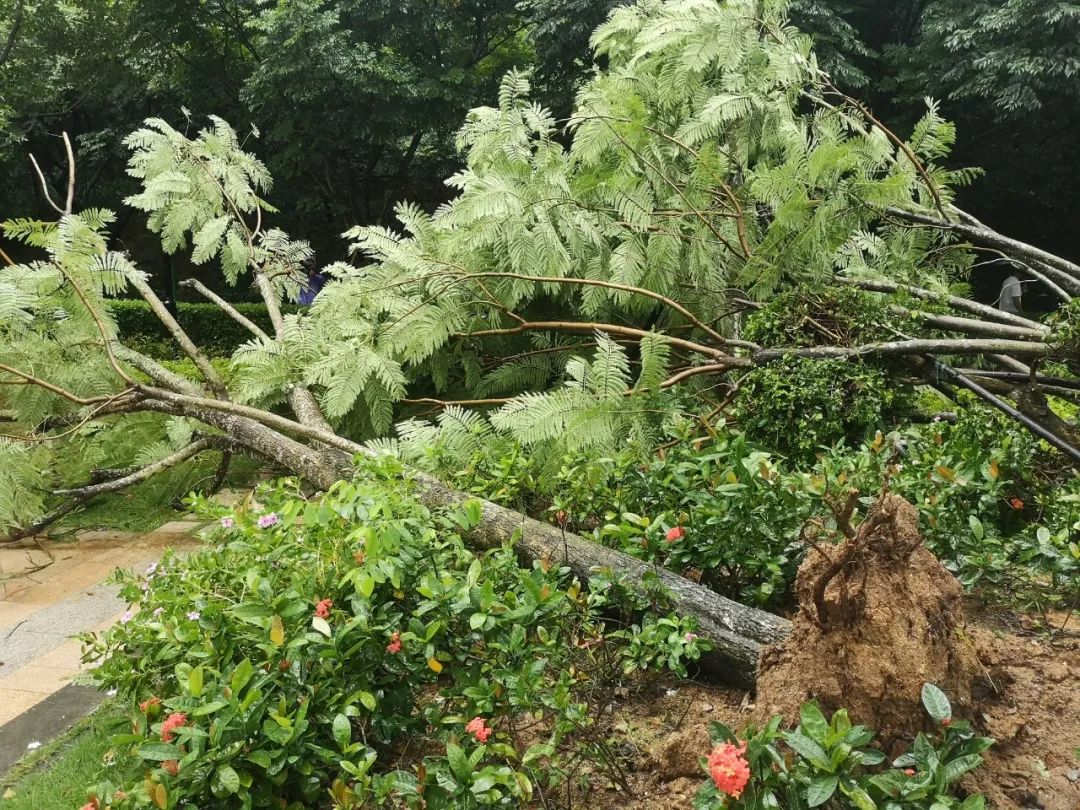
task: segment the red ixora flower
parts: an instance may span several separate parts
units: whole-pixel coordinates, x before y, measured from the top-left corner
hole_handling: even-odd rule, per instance
[[[173,776],[177,776],[179,772],[179,763],[175,760],[167,760],[162,762],[162,768],[168,773]]]
[[[80,810],[99,810],[100,805],[98,799],[95,797],[91,797],[88,802],[81,807]]]
[[[1025,505],[1024,501],[1020,498],[1015,496],[1011,498],[1009,502],[1012,508],[1016,510],[1020,510],[1024,509]]]
[[[723,793],[735,799],[739,798],[750,778],[749,764],[744,756],[748,744],[744,741],[739,748],[729,742],[716,746],[708,757],[708,769],[716,787]]]
[[[668,530],[666,534],[666,542],[672,543],[680,539],[685,536],[686,530],[679,525]]]
[[[465,726],[465,730],[474,736],[477,741],[481,743],[485,743],[492,733],[492,729],[487,726],[484,718],[477,716]]]
[[[140,703],[139,706],[141,713],[147,714],[161,705],[161,699],[157,697],[152,697],[147,700]]]
[[[948,717],[940,720],[940,725],[945,728],[948,728],[952,723],[952,717]]]
[[[331,609],[333,605],[333,599],[322,599],[317,604],[315,611],[315,616],[325,619],[329,617]]]
[[[402,644],[400,638],[400,632],[395,631],[391,634],[390,641],[386,648],[386,652],[393,654],[396,654],[400,652],[402,648]]]
[[[912,768],[908,768],[903,771],[904,775],[911,777],[916,775],[916,771]]]
[[[161,738],[163,742],[169,742],[173,739],[175,729],[186,725],[188,719],[186,714],[181,712],[177,712],[169,715],[162,724],[161,733]]]

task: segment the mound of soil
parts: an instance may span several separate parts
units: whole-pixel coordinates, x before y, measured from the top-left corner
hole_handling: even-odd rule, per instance
[[[800,607],[790,637],[763,652],[759,669],[757,701],[759,721],[777,713],[795,719],[802,703],[815,698],[827,714],[846,707],[853,721],[879,731],[879,741],[891,752],[903,749],[929,721],[919,699],[924,683],[934,683],[948,694],[958,714],[971,717],[972,687],[981,670],[970,634],[965,631],[962,587],[933,554],[922,545],[916,509],[898,495],[886,494],[873,505],[855,535],[840,545],[813,546],[799,570],[795,588]]]

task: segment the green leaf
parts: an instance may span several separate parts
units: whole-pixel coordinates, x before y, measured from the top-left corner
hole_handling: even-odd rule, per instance
[[[826,754],[819,744],[799,732],[792,732],[784,735],[784,739],[788,746],[816,767],[830,773],[833,769]]]
[[[926,683],[922,689],[922,702],[929,715],[938,722],[951,718],[952,714],[951,704],[944,692],[934,684]]]
[[[254,670],[253,666],[250,660],[246,658],[235,667],[230,682],[230,686],[232,690],[234,698],[238,697],[241,690],[245,687],[252,677]]]
[[[814,702],[807,702],[800,707],[800,720],[802,732],[811,739],[823,744],[829,736],[829,725],[819,707]]]
[[[362,691],[358,693],[358,698],[363,706],[373,713],[376,709],[377,705],[377,700],[374,694],[366,691]]]
[[[346,715],[340,713],[335,716],[332,726],[332,731],[334,739],[337,743],[340,749],[344,751],[351,741],[352,731],[351,723]]]
[[[201,666],[195,668],[189,673],[187,686],[190,694],[195,697],[200,697],[204,686],[203,668]]]
[[[464,503],[463,508],[470,529],[478,525],[482,519],[483,506],[481,501],[477,499],[470,499]]]
[[[806,798],[808,807],[817,807],[823,804],[830,799],[838,787],[839,781],[838,777],[834,776],[819,776],[812,779],[807,789]]]
[[[217,776],[222,786],[228,793],[235,794],[239,792],[241,785],[239,775],[231,766],[225,765],[218,769]]]
[[[877,804],[874,801],[863,789],[853,782],[849,781],[840,784],[840,789],[843,794],[849,798],[854,806],[858,810],[878,810]]]
[[[264,769],[269,768],[272,761],[270,753],[264,750],[259,749],[251,752],[246,755],[246,759],[250,762]]]
[[[192,716],[200,717],[209,715],[230,704],[224,700],[216,700],[210,703],[205,704],[197,708],[192,712]]]
[[[972,754],[954,759],[946,763],[943,768],[943,773],[947,784],[951,784],[963,776],[964,774],[977,767],[983,762],[983,758],[976,754]]]
[[[984,797],[980,795],[971,795],[960,805],[959,810],[985,810],[986,805],[986,801]]]
[[[470,628],[474,630],[478,630],[482,628],[487,620],[487,615],[483,613],[478,612],[471,614],[469,622]]]
[[[472,767],[463,749],[452,743],[447,743],[447,760],[451,770],[459,782],[467,782],[472,773]]]
[[[157,761],[178,760],[182,758],[183,754],[178,746],[170,743],[154,742],[147,742],[137,747],[135,753],[142,759],[150,761]]]

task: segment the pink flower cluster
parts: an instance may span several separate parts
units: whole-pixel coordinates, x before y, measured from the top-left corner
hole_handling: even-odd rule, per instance
[[[484,718],[477,716],[465,726],[466,732],[472,734],[477,741],[481,743],[486,743],[492,732],[492,728],[488,727]]]
[[[276,513],[271,513],[260,516],[257,521],[258,528],[264,529],[269,528],[279,523],[279,518]]]
[[[400,652],[402,648],[402,643],[400,639],[400,634],[397,630],[391,634],[390,641],[386,648],[386,652],[393,654],[396,654]]]
[[[329,599],[322,599],[316,604],[315,615],[320,618],[325,619],[329,617],[331,609],[333,605],[333,600]]]
[[[749,762],[744,758],[747,746],[745,741],[738,747],[730,743],[726,743],[716,746],[708,757],[708,766],[709,772],[718,790],[736,800],[740,797],[750,778]]]
[[[168,716],[162,724],[161,731],[161,738],[163,742],[171,742],[175,736],[174,733],[176,729],[186,725],[188,720],[187,715],[181,712],[174,712]]]

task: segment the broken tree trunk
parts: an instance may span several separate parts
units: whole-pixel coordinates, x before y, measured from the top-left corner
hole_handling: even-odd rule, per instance
[[[790,623],[781,617],[729,600],[711,590],[666,570],[488,501],[482,501],[482,519],[468,539],[481,548],[495,547],[516,536],[516,548],[529,560],[547,560],[556,565],[566,565],[586,585],[595,571],[609,571],[639,581],[648,574],[654,574],[669,592],[673,610],[681,615],[695,617],[699,634],[712,642],[714,648],[702,658],[702,663],[714,677],[739,686],[752,687],[755,683],[758,658],[763,646],[782,640],[790,631]],[[419,475],[418,495],[429,508],[463,503],[474,497],[450,488],[430,476]]]

